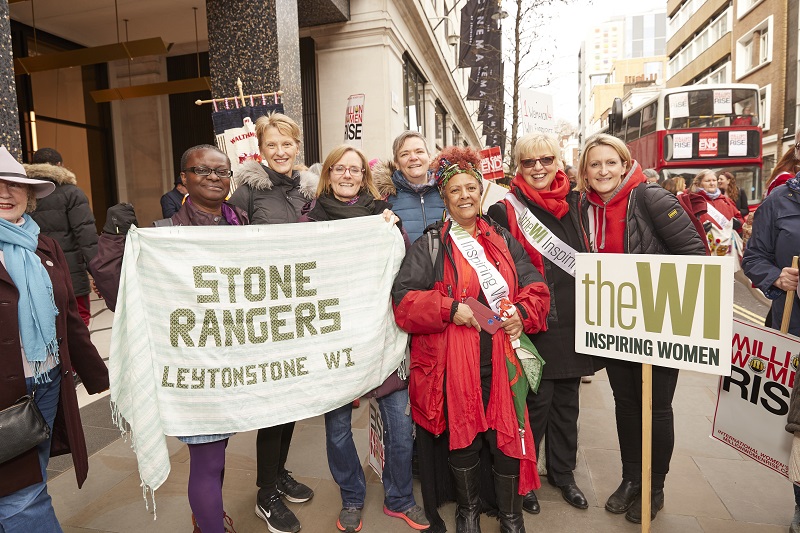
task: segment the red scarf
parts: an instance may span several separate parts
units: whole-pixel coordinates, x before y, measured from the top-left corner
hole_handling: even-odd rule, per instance
[[[539,191],[530,186],[525,180],[523,176],[518,172],[512,181],[512,186],[516,187],[529,199],[559,219],[561,219],[569,210],[569,206],[566,200],[566,197],[570,190],[570,183],[566,174],[562,171],[558,170],[554,179],[550,185],[550,189],[545,191]]]

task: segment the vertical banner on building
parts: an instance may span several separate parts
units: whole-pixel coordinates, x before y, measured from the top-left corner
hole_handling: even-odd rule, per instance
[[[722,90],[713,90],[713,104],[714,114],[733,114],[732,91],[729,89],[724,89]]]
[[[242,102],[236,99],[224,100],[221,106],[227,107],[212,112],[212,120],[217,146],[228,155],[231,161],[232,169],[235,173],[239,166],[249,159],[260,161],[260,152],[255,132],[254,124],[257,118],[276,112],[284,113],[283,103],[277,102],[271,103],[262,97],[261,101],[262,105],[253,105],[245,106]],[[235,183],[232,183],[231,190],[235,190]]]
[[[717,132],[708,132],[703,131],[699,132],[698,153],[699,157],[716,157],[718,154],[718,139]]]
[[[545,133],[555,135],[555,120],[553,116],[553,99],[551,95],[540,92],[527,89],[520,89],[521,103],[522,133],[523,135],[535,132]]]
[[[686,134],[672,134],[673,159],[687,159],[692,157],[692,136],[691,132]]]
[[[502,34],[497,23],[492,17],[498,10],[498,2],[490,0],[468,0],[466,5],[461,9],[461,34],[458,65],[460,68],[481,66],[487,61],[487,53],[493,50],[500,51]]]
[[[361,149],[363,142],[363,118],[365,98],[365,94],[355,94],[348,97],[345,120],[345,124],[344,143],[355,147]]]
[[[368,463],[380,478],[382,478],[382,473],[385,460],[385,450],[383,438],[383,423],[381,414],[377,400],[375,398],[371,398],[368,403],[369,407],[369,428],[368,432],[369,440],[369,454]]]
[[[575,347],[577,352],[634,362],[728,376],[731,372],[730,342],[732,337],[734,261],[732,257],[578,253],[576,263],[576,320]]]
[[[790,397],[799,363],[800,338],[774,330],[733,320],[732,361],[731,375],[720,379],[717,403],[711,436],[730,446],[761,464],[787,477],[793,435],[785,431]]]
[[[730,131],[728,134],[728,156],[747,156],[747,131]]]
[[[499,146],[489,147],[480,151],[481,156],[480,167],[484,179],[491,180],[499,179],[504,177],[502,158],[501,150]]]

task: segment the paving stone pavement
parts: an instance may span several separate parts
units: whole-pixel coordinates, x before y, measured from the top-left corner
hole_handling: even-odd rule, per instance
[[[653,524],[653,532],[708,533],[786,533],[793,513],[792,487],[784,478],[709,437],[714,412],[717,381],[716,377],[683,371],[680,376],[674,404],[676,416],[676,447],[665,489],[665,507]],[[187,447],[170,436],[171,473],[166,483],[156,492],[156,521],[152,508],[146,510],[134,457],[129,445],[110,424],[108,398],[89,397],[81,389],[79,393],[87,439],[93,447],[88,480],[79,491],[68,458],[51,461],[49,488],[58,517],[66,533],[191,532],[191,513],[186,494],[189,468]],[[577,481],[591,504],[588,510],[576,510],[563,501],[558,490],[546,484],[537,493],[543,509],[539,515],[524,514],[527,532],[637,532],[641,528],[603,510],[604,501],[617,486],[621,470],[614,420],[613,397],[604,373],[599,373],[590,384],[582,384]],[[324,421],[322,416],[298,422],[287,466],[296,478],[314,488],[315,498],[304,504],[288,504],[302,523],[302,533],[335,532],[342,499],[327,467],[324,439]],[[255,431],[235,435],[228,445],[224,491],[225,506],[238,533],[267,532],[266,524],[254,515],[256,487]],[[411,533],[403,521],[382,514],[382,487],[377,476],[366,466],[368,484],[366,504],[363,517],[363,532]],[[107,358],[112,316],[99,299],[93,301],[92,339]],[[353,412],[353,431],[359,452],[366,465],[368,412],[365,402]],[[450,532],[455,532],[453,503],[440,509]],[[500,531],[496,520],[482,516],[482,530],[487,533]],[[414,481],[417,500],[421,502],[418,481]]]

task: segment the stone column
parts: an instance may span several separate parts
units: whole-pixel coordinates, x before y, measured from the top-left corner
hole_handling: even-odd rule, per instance
[[[20,129],[14,70],[8,0],[0,0],[0,145],[5,146],[14,157],[21,161],[21,148]]]
[[[206,0],[210,67],[212,82],[212,97],[217,98],[237,95],[236,78],[242,78],[244,95],[281,90],[285,93],[282,99],[286,113],[302,127],[302,114],[298,14],[297,0]]]

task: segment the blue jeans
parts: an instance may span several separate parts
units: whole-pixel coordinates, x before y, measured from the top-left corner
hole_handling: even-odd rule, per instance
[[[46,469],[49,461],[51,438],[38,445],[38,455],[43,480],[37,483],[0,498],[0,533],[26,533],[32,531],[34,524],[36,533],[63,533],[56,517],[46,485],[47,477]],[[48,425],[52,428],[55,418],[59,401],[61,377],[59,364],[48,373],[52,381],[36,386],[35,401]],[[26,378],[26,384],[29,395],[33,389],[34,383],[32,378]]]
[[[391,511],[404,512],[416,504],[412,491],[412,470],[411,466],[413,443],[413,425],[410,416],[405,413],[408,402],[408,390],[403,389],[378,399],[384,428],[385,461],[382,478],[385,495],[384,505]],[[365,475],[355,447],[351,428],[352,406],[348,404],[325,414],[326,436],[326,446],[330,472],[340,488],[343,507],[363,508],[366,492]]]

